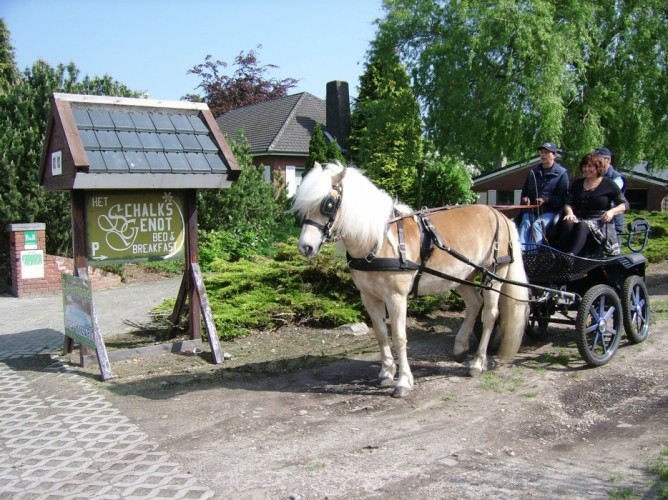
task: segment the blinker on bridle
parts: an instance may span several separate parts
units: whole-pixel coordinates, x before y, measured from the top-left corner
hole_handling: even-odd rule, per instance
[[[323,243],[331,238],[331,227],[336,217],[341,200],[341,187],[335,187],[322,201],[320,207],[320,213],[329,219],[326,224],[322,224],[310,219],[305,219],[303,223],[305,225],[311,225],[319,229],[322,234]]]

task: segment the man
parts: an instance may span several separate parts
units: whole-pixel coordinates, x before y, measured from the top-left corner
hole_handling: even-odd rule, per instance
[[[625,194],[625,179],[620,173],[615,170],[611,163],[611,150],[603,146],[595,149],[595,154],[601,157],[604,163],[606,169],[604,175],[606,177],[610,179],[619,186],[623,194]],[[617,233],[618,241],[620,247],[622,246],[621,239],[621,233],[624,232],[624,215],[623,213],[614,217],[615,229]]]
[[[534,244],[543,244],[545,230],[555,214],[561,211],[565,202],[568,190],[569,180],[567,170],[556,161],[560,151],[554,143],[546,142],[539,147],[541,164],[531,169],[526,178],[521,194],[521,203],[528,205],[538,205],[538,208],[528,209],[522,215],[519,226],[520,239],[525,248],[532,248]]]

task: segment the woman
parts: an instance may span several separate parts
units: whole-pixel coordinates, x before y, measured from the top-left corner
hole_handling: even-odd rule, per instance
[[[560,235],[560,247],[564,252],[576,255],[582,251],[588,241],[592,240],[600,245],[597,252],[593,252],[596,256],[605,255],[617,255],[621,253],[614,225],[614,217],[623,213],[629,207],[628,203],[617,184],[604,176],[605,170],[605,165],[601,157],[593,153],[584,156],[580,163],[580,170],[583,176],[572,183],[564,210],[565,215],[562,223]]]

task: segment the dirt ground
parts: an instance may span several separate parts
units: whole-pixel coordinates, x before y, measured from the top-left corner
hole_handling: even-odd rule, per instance
[[[391,389],[378,387],[372,383],[380,368],[375,340],[370,335],[354,335],[343,330],[317,330],[287,327],[222,344],[222,349],[233,357],[221,365],[212,365],[205,346],[203,353],[169,354],[114,363],[115,380],[97,383],[113,403],[187,470],[216,492],[216,498],[328,499],[343,498],[658,498],[656,464],[668,444],[668,264],[651,265],[646,282],[652,296],[653,324],[646,342],[631,346],[624,338],[614,359],[602,368],[587,368],[577,352],[572,327],[550,327],[545,339],[527,339],[512,366],[498,366],[481,377],[469,378],[465,364],[453,361],[454,336],[463,316],[459,314],[443,314],[409,323],[409,358],[417,385],[406,399],[393,399]]]

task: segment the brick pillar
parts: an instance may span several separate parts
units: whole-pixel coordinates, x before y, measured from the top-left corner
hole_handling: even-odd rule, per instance
[[[45,238],[45,223],[29,223],[27,224],[10,224],[6,227],[10,237],[10,259],[12,283],[11,292],[14,296],[19,297],[26,295],[42,294],[47,291]]]

